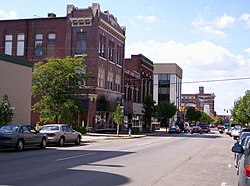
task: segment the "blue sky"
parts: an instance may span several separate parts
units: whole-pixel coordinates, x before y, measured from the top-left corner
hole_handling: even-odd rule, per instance
[[[118,0],[99,0],[102,12],[107,10],[117,18],[120,25],[126,26],[126,57],[130,57],[131,54],[137,54],[141,53],[156,63],[177,63],[183,70],[183,93],[198,93],[198,86],[204,86],[207,93],[215,93],[216,97],[215,102],[215,109],[218,114],[227,114],[223,110],[232,108],[234,101],[245,94],[245,91],[249,89],[250,85],[250,79],[238,80],[241,78],[250,78],[250,5],[250,1],[244,0],[212,0],[208,1],[200,0],[185,1],[181,0],[158,0],[154,1],[150,0],[128,0],[124,1]],[[18,0],[8,0],[1,4],[0,11],[0,19],[46,17],[47,13],[54,12],[58,17],[66,15],[66,8],[67,4],[72,4],[79,8],[86,8],[91,5],[94,1],[88,0],[73,0],[69,1],[65,0],[45,0],[41,1],[27,0],[22,1]]]

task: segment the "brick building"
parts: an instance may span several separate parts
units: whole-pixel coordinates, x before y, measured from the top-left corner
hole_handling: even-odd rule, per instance
[[[199,110],[203,110],[204,111],[208,114],[212,115],[216,115],[216,113],[214,109],[215,94],[213,93],[205,93],[204,91],[204,87],[200,86],[202,87],[199,87],[199,93],[191,94],[182,94],[181,98],[182,106],[189,107],[193,107]]]
[[[131,58],[126,58],[125,60],[124,75],[124,108],[125,122],[132,123],[133,126],[141,127],[145,127],[143,122],[142,115],[142,108],[144,100],[147,95],[151,95],[153,98],[153,72],[154,68],[153,66],[153,62],[142,54],[137,54],[139,55],[131,55]]]
[[[90,128],[95,128],[113,127],[112,113],[117,103],[120,103],[122,99],[122,88],[125,39],[125,27],[121,27],[114,16],[107,11],[102,12],[98,3],[93,3],[92,6],[82,9],[78,8],[73,5],[67,5],[67,15],[64,17],[58,17],[53,13],[49,13],[47,18],[17,19],[19,20],[0,20],[0,32],[2,36],[0,39],[0,54],[6,54],[35,62],[39,61],[43,61],[48,57],[58,57],[62,58],[66,56],[83,56],[87,54],[85,58],[87,67],[86,71],[91,73],[91,78],[85,82],[85,87],[82,93],[82,102],[85,107],[85,112],[81,113],[80,118],[81,123]],[[35,124],[39,118],[36,115],[32,114],[31,124]]]

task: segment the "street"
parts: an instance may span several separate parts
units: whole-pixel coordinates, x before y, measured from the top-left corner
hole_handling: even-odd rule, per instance
[[[212,131],[208,134],[168,134],[164,133],[157,135],[131,139],[88,139],[79,146],[69,145],[62,147],[49,146],[46,150],[34,149],[27,149],[22,152],[0,150],[0,163],[1,167],[0,174],[0,185],[44,185],[49,186],[64,185],[111,186],[115,185],[148,186],[233,186],[237,185],[237,179],[236,170],[233,164],[233,154],[230,149],[235,141],[225,134],[220,134],[216,131]]]

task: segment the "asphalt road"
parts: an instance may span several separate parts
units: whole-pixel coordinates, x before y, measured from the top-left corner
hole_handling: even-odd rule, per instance
[[[234,142],[229,136],[220,134],[216,131],[209,134],[161,134],[154,136],[148,136],[143,138],[127,139],[93,139],[86,141],[79,146],[69,145],[60,148],[51,146],[44,150],[36,149],[28,149],[22,152],[4,151],[0,151],[0,185],[29,185],[60,186],[64,185],[109,186],[120,185],[143,186],[237,186],[237,178],[236,171],[233,165],[233,155],[231,148]]]

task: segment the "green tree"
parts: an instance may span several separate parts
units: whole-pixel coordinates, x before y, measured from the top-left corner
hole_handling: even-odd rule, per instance
[[[47,62],[39,62],[35,64],[34,71],[32,75],[32,96],[40,100],[33,106],[33,110],[34,110],[40,114],[40,122],[66,122],[70,123],[77,122],[77,117],[80,110],[79,101],[79,95],[82,89],[82,82],[88,78],[89,74],[85,73],[84,58],[76,57],[67,57],[62,59],[60,58],[47,58]]]
[[[0,125],[2,125],[7,124],[11,122],[14,116],[13,108],[12,108],[7,95],[4,95],[0,100]]]
[[[187,110],[186,114],[186,118],[190,121],[199,121],[200,120],[202,115],[200,111],[195,109],[194,107],[189,107]]]
[[[215,119],[203,111],[199,111],[201,112],[201,116],[200,121],[207,123],[211,123],[211,122],[215,121]]]
[[[123,119],[123,116],[122,111],[120,107],[120,104],[118,104],[114,113],[113,112],[114,116],[114,120],[117,125],[117,136],[119,136],[119,127],[122,123]]]
[[[164,119],[166,128],[167,129],[168,124],[168,120],[174,116],[176,114],[177,108],[174,104],[175,103],[170,103],[169,101],[165,101],[163,102],[158,105],[157,106],[156,111],[157,109],[158,117],[159,117]]]
[[[143,112],[144,123],[143,128],[146,129],[144,128],[149,128],[151,124],[151,119],[155,114],[155,102],[152,97],[152,96],[149,95],[145,97],[145,101],[143,103],[143,107],[142,114]]]
[[[239,99],[234,102],[234,106],[233,109],[230,110],[233,120],[234,123],[245,123],[242,113],[240,111],[240,105],[242,101],[242,100],[241,96]]]
[[[250,91],[246,91],[245,95],[242,98],[239,103],[238,109],[237,110],[237,114],[238,118],[241,123],[246,124],[250,122]]]

